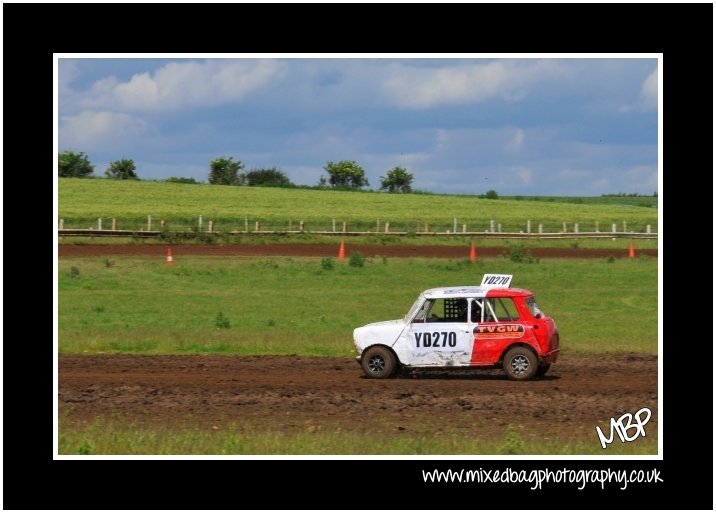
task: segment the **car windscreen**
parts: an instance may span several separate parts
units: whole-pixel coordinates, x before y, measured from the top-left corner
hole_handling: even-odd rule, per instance
[[[424,296],[421,294],[417,299],[408,312],[404,318],[405,323],[409,323],[417,313],[419,309],[424,303]]]
[[[537,318],[541,318],[544,315],[537,305],[535,301],[534,297],[530,297],[525,300],[525,303],[533,317]]]

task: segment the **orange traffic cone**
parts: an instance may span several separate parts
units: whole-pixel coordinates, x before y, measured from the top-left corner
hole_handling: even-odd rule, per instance
[[[469,253],[469,258],[471,262],[475,262],[477,258],[476,248],[475,245],[474,240],[471,245],[470,254]]]
[[[344,241],[341,241],[340,248],[339,247],[338,257],[339,261],[341,261],[345,260],[345,246]]]
[[[168,266],[172,266],[173,264],[172,248],[167,248],[166,265]]]
[[[635,250],[633,242],[631,239],[629,247],[629,251],[628,255],[630,259],[636,258],[635,257]]]

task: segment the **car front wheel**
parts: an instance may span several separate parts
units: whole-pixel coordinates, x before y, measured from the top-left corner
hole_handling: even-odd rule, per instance
[[[380,379],[390,377],[394,372],[396,364],[396,360],[392,352],[387,348],[380,346],[376,346],[370,348],[365,352],[361,361],[361,365],[367,377]]]
[[[538,370],[538,361],[536,355],[532,350],[525,347],[516,347],[509,350],[505,355],[503,362],[503,369],[509,379],[516,380],[528,380],[533,378],[536,374]]]

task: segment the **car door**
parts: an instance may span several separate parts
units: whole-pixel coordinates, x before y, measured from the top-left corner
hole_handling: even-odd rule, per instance
[[[461,366],[470,365],[473,346],[473,329],[475,325],[470,319],[469,312],[470,298],[437,298],[427,300],[403,332],[394,348],[401,362],[409,366]]]
[[[474,343],[471,360],[472,365],[492,365],[498,363],[503,352],[515,342],[529,340],[531,335],[531,328],[520,321],[518,312],[512,298],[500,298],[496,299],[486,299],[479,301],[481,309],[481,321],[473,328],[474,338]]]

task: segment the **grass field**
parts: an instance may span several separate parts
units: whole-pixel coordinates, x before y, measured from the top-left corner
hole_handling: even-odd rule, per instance
[[[334,260],[277,258],[269,259],[185,257],[169,269],[162,259],[138,258],[61,259],[59,263],[59,351],[65,353],[122,352],[156,354],[206,353],[353,356],[352,331],[355,327],[374,321],[403,317],[421,289],[478,283],[485,272],[514,274],[513,286],[532,289],[542,310],[555,318],[561,333],[563,354],[634,351],[654,354],[657,350],[657,259],[646,257],[629,260],[565,260],[534,263],[514,262],[504,258],[482,259],[475,263],[464,260],[366,258],[364,267],[352,267]]]
[[[200,215],[204,231],[211,220],[218,231],[253,230],[257,221],[267,230],[297,230],[300,221],[304,221],[306,230],[332,230],[334,218],[339,231],[345,220],[349,231],[384,230],[384,222],[390,222],[392,231],[425,231],[452,231],[456,221],[459,232],[466,223],[468,232],[489,230],[491,220],[505,232],[526,231],[529,219],[534,233],[542,223],[544,232],[560,232],[565,222],[570,232],[578,222],[582,232],[595,230],[598,224],[600,231],[610,231],[613,223],[622,232],[626,222],[626,231],[644,232],[649,224],[653,232],[657,232],[656,198],[584,198],[504,199],[492,200],[469,196],[456,196],[425,194],[394,194],[371,192],[219,186],[136,181],[95,180],[63,178],[58,183],[59,218],[64,220],[65,228],[82,228],[97,227],[97,218],[104,218],[103,227],[110,228],[112,218],[117,219],[117,228],[135,230],[146,227],[149,215],[153,220],[153,229],[159,229],[160,220],[166,221],[169,230],[197,229]]]
[[[553,196],[502,196],[503,199],[542,201],[553,203],[580,204],[591,204],[610,205],[626,207],[639,207],[658,208],[658,196],[631,196],[611,195],[609,196],[571,196],[567,197]]]
[[[247,429],[234,425],[222,430],[213,432],[192,428],[168,429],[149,429],[138,427],[127,421],[97,419],[86,426],[64,429],[61,419],[58,449],[60,454],[97,455],[111,454],[134,455],[287,455],[435,455],[491,454],[500,455],[598,455],[602,456],[652,454],[657,453],[657,439],[653,437],[640,439],[637,443],[609,445],[606,450],[594,443],[593,436],[586,436],[555,440],[536,436],[510,424],[500,438],[465,437],[461,432],[448,429],[439,437],[424,435],[364,434],[337,430],[313,432],[292,433],[252,428]]]

